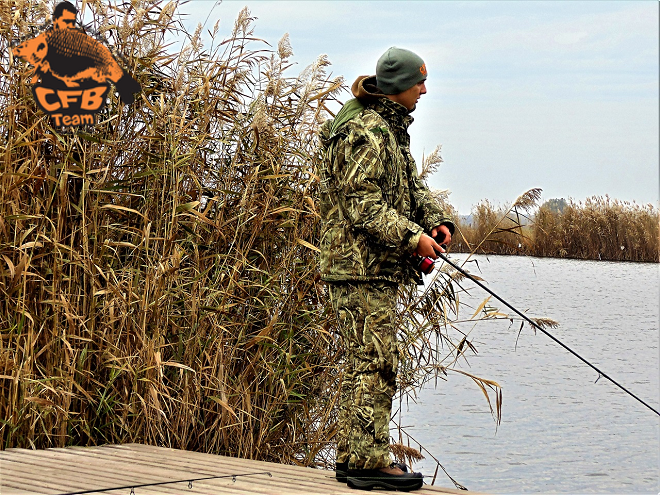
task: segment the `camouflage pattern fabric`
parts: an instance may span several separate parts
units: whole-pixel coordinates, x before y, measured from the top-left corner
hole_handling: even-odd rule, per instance
[[[346,351],[346,358],[341,389],[337,439],[337,462],[349,462],[349,469],[376,469],[389,466],[391,462],[389,451],[390,436],[389,429],[392,401],[396,388],[396,375],[398,363],[398,352],[395,322],[395,309],[398,285],[390,282],[379,281],[368,283],[328,283],[331,305],[337,315],[339,327]]]
[[[410,141],[407,129],[412,121],[407,108],[386,98],[376,98],[364,101],[363,107],[356,106],[353,99],[344,106],[343,111],[354,111],[355,115],[347,120],[341,110],[334,121],[338,126],[329,121],[322,126],[320,133],[323,157],[319,171],[321,181],[320,212],[323,222],[320,245],[321,277],[328,282],[384,280],[395,282],[419,281],[419,277],[408,261],[422,234],[444,223],[453,231],[451,219],[431,196],[430,192],[418,176],[416,165],[409,151]]]
[[[418,176],[416,165],[410,153],[410,140],[407,129],[413,119],[404,106],[376,94],[375,77],[358,78],[352,89],[357,98],[346,103],[333,121],[326,122],[321,128],[320,213],[323,221],[320,244],[321,277],[328,283],[332,307],[336,313],[346,352],[338,422],[337,462],[349,462],[349,469],[375,469],[390,466],[389,427],[392,401],[396,388],[398,353],[395,323],[397,284],[419,280],[419,275],[409,262],[422,234],[444,223],[452,233],[455,228]]]

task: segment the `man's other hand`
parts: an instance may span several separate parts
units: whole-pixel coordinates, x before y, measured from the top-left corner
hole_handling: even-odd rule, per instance
[[[448,245],[451,241],[452,236],[447,226],[445,225],[441,225],[432,229],[431,235],[439,244],[444,245]]]

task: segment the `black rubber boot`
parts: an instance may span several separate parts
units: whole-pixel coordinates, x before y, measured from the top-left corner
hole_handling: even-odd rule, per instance
[[[347,482],[348,462],[341,463],[336,463],[335,472],[337,482],[345,483]],[[391,467],[397,467],[403,471],[408,473],[408,469],[406,465],[402,463],[395,463],[397,462],[391,464]]]
[[[346,483],[347,481],[348,462],[345,462],[341,463],[336,463],[335,468],[335,474],[337,482]]]
[[[383,472],[377,469],[371,470],[348,470],[347,475],[347,483],[349,487],[357,489],[368,490],[375,488],[383,488],[388,490],[409,491],[420,489],[423,485],[423,475],[420,473],[411,473],[405,472],[400,475],[390,474]]]

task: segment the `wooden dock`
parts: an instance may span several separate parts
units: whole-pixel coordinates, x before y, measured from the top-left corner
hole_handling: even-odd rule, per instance
[[[40,450],[10,449],[0,452],[0,495],[68,495],[88,493],[115,495],[146,495],[211,494],[215,495],[244,494],[290,495],[315,494],[355,494],[364,492],[351,489],[335,480],[333,471],[321,470],[136,444],[95,447],[75,447]],[[447,488],[425,486],[414,493],[422,495],[453,494],[469,495],[477,493]]]

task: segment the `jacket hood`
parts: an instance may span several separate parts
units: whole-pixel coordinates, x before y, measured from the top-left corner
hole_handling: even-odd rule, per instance
[[[372,76],[359,76],[353,84],[351,89],[354,96],[366,104],[377,102],[388,96],[377,87],[377,80],[375,75]],[[416,108],[416,104],[411,110],[407,110],[404,106],[397,103],[396,105],[399,105],[405,109],[406,113],[412,113]]]
[[[366,105],[377,101],[386,96],[376,87],[376,76],[359,76],[353,84],[351,89],[355,98],[345,103],[342,108],[335,117],[328,129],[321,133],[322,138],[328,139],[335,135],[343,126],[357,115],[363,111]]]
[[[374,100],[385,97],[385,95],[377,86],[376,75],[371,76],[359,76],[353,84],[351,89],[354,96],[367,101]]]
[[[343,127],[348,122],[364,110],[366,106],[377,106],[383,110],[382,107],[389,108],[388,114],[395,115],[407,115],[409,112],[400,104],[390,101],[386,96],[376,85],[376,76],[361,76],[356,79],[352,86],[352,92],[355,97],[344,104],[333,120],[328,121],[327,125],[323,125],[320,131],[320,136],[322,140],[327,141],[333,138]],[[412,121],[412,117],[406,117],[410,120],[405,124],[409,125]]]

